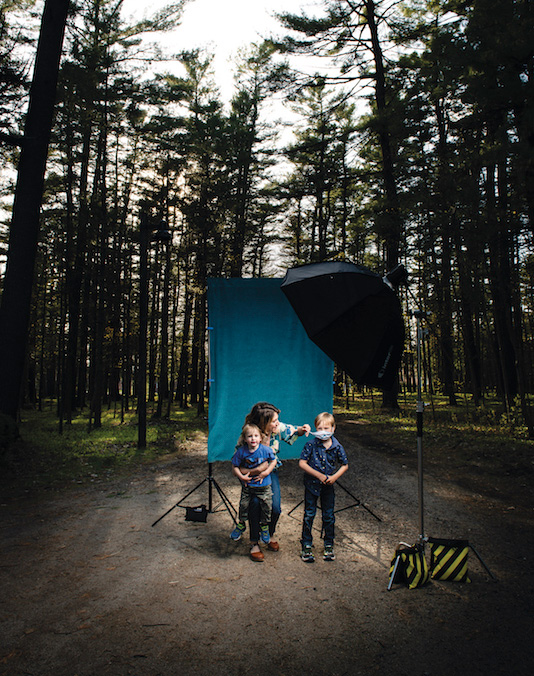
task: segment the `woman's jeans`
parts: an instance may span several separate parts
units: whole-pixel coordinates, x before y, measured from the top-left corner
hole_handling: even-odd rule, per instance
[[[274,470],[271,474],[272,500],[271,520],[269,526],[269,532],[272,538],[275,532],[277,523],[281,513],[281,500],[280,485],[278,471]],[[250,540],[253,542],[259,542],[260,524],[260,503],[256,496],[251,496],[249,508],[249,518]]]
[[[324,545],[334,545],[334,528],[335,518],[334,513],[335,499],[334,486],[322,485],[320,492]],[[301,542],[302,546],[313,544],[312,527],[316,513],[319,496],[314,494],[307,488],[305,488],[303,525]]]

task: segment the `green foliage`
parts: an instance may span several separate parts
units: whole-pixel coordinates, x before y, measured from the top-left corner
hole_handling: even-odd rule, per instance
[[[70,425],[65,425],[61,434],[54,409],[41,412],[32,410],[23,412],[23,420],[19,426],[20,438],[9,445],[3,456],[2,488],[34,490],[43,488],[58,490],[67,486],[111,478],[116,472],[123,472],[166,456],[172,457],[186,452],[188,442],[197,436],[205,434],[206,424],[204,419],[195,416],[194,412],[177,410],[173,411],[170,419],[149,420],[147,432],[147,448],[141,452],[137,447],[137,420],[133,413],[127,414],[122,424],[118,413],[110,410],[102,414],[102,427],[89,431],[86,415],[77,416]]]
[[[429,404],[429,397],[425,395],[423,399],[425,403],[422,440],[425,466],[436,469],[445,475],[449,473],[457,479],[460,474],[468,476],[472,473],[494,477],[519,475],[529,477],[533,472],[532,460],[534,449],[534,441],[528,439],[528,431],[522,417],[519,402],[507,416],[498,397],[487,397],[483,406],[475,407],[468,398],[458,399],[458,406],[450,406],[446,396],[433,396]],[[350,420],[361,443],[391,456],[396,456],[409,466],[415,467],[417,460],[416,396],[410,393],[399,397],[400,410],[396,414],[380,409],[380,393],[357,395],[347,408],[345,399],[336,399],[336,415],[339,420]]]

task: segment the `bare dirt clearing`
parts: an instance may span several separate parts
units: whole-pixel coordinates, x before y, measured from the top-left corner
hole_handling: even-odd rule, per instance
[[[225,509],[209,515],[206,523],[185,522],[185,512],[178,507],[153,528],[150,524],[207,475],[206,444],[202,438],[192,442],[188,455],[142,468],[128,477],[67,490],[61,495],[3,501],[0,514],[2,539],[0,578],[3,599],[0,620],[0,674],[46,676],[201,675],[219,673],[238,676],[262,672],[283,675],[363,675],[377,674],[449,676],[453,674],[530,676],[534,667],[532,638],[534,518],[524,479],[520,504],[500,490],[498,498],[470,491],[437,474],[425,476],[425,530],[427,535],[470,539],[498,580],[493,582],[474,555],[470,555],[471,584],[436,582],[416,591],[397,586],[387,592],[389,565],[398,541],[414,542],[418,534],[417,478],[414,469],[400,458],[364,448],[349,423],[341,423],[337,434],[348,452],[351,467],[341,482],[383,520],[379,522],[360,506],[337,513],[336,562],[323,562],[318,530],[314,565],[299,560],[300,506],[288,517],[288,512],[302,500],[301,474],[295,461],[286,461],[281,471],[283,513],[279,528],[280,552],[266,551],[263,564],[249,561],[247,542],[232,543],[228,536],[233,524]],[[240,488],[230,474],[230,463],[215,463],[213,475],[236,507]],[[207,482],[186,504],[208,503]],[[337,508],[351,504],[351,499],[338,488]]]

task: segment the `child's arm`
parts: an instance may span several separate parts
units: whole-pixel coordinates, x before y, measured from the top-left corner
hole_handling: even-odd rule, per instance
[[[325,483],[328,477],[328,476],[321,472],[320,472],[309,465],[307,461],[303,459],[299,459],[299,467],[304,471],[314,477],[318,479],[321,483]]]
[[[346,472],[348,468],[348,464],[345,464],[340,467],[333,475],[326,476],[324,483],[328,485],[332,485],[333,484]]]

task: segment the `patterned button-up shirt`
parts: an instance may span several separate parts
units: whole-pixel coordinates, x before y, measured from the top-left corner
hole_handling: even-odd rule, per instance
[[[334,474],[340,466],[348,464],[347,456],[343,446],[339,443],[335,437],[331,437],[332,441],[331,445],[327,450],[323,445],[322,441],[316,438],[306,443],[301,454],[300,459],[306,461],[309,466],[325,475],[330,476]],[[319,495],[322,485],[321,481],[305,472],[304,477],[305,486],[315,495]]]

